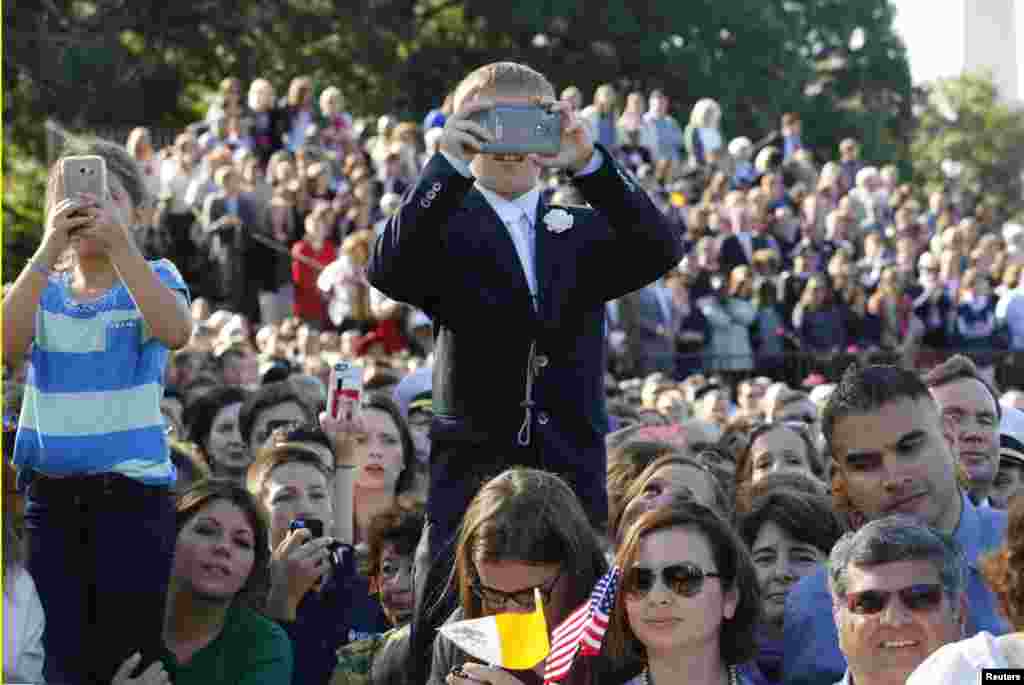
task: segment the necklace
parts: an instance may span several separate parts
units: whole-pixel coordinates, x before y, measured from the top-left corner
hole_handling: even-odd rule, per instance
[[[738,685],[738,679],[736,667],[733,665],[727,666],[729,685]],[[640,676],[640,681],[639,685],[653,685],[653,681],[650,676],[649,672],[649,668],[645,667]]]

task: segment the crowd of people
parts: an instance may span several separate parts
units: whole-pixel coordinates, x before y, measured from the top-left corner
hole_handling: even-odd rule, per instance
[[[158,151],[141,127],[125,143],[71,139],[62,155],[100,155],[107,165],[108,196],[67,196],[59,162],[50,171],[40,249],[4,294],[4,677],[9,683],[215,683],[525,685],[550,681],[544,665],[512,672],[481,663],[435,630],[444,622],[532,610],[539,593],[552,632],[604,587],[608,630],[594,655],[579,655],[557,679],[574,684],[671,682],[768,684],[965,682],[986,667],[1024,667],[1020,550],[1024,539],[1024,389],[1024,226],[996,224],[994,207],[958,205],[947,191],[901,185],[897,168],[863,163],[855,139],[843,140],[836,160],[819,159],[802,143],[799,115],[786,113],[774,137],[725,139],[718,103],[701,99],[681,126],[665,93],[629,93],[621,111],[615,86],[602,84],[587,107],[575,86],[556,92],[543,76],[520,64],[496,63],[469,74],[421,123],[351,117],[340,89],[296,77],[280,101],[268,79],[222,81],[205,117]],[[563,151],[553,156],[480,154],[491,133],[472,122],[474,111],[525,99],[560,113]],[[327,413],[333,367],[344,360],[362,367],[364,397],[352,418]]]

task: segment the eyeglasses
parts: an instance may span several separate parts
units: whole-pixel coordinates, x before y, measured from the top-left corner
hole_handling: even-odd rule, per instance
[[[709,572],[692,563],[680,563],[671,565],[658,569],[635,566],[625,575],[623,586],[626,593],[636,598],[641,598],[647,595],[654,587],[660,574],[663,583],[676,594],[685,597],[694,597],[700,594],[703,588],[705,579],[709,577],[721,578],[721,574],[714,572]]]
[[[256,437],[257,445],[263,445],[269,439],[271,435],[280,430],[285,434],[299,427],[302,422],[295,420],[273,420],[268,422],[261,432]]]
[[[898,594],[903,605],[911,611],[922,612],[934,610],[941,602],[943,592],[941,584],[915,584],[895,591],[870,589],[860,592],[848,593],[846,599],[847,607],[850,612],[861,615],[873,615],[882,611],[889,605],[892,595]]]
[[[477,578],[471,585],[472,590],[482,602],[491,608],[500,610],[505,608],[510,601],[522,609],[534,610],[535,606],[535,590],[539,590],[545,603],[549,603],[551,595],[563,572],[561,568],[558,573],[548,582],[540,585],[534,586],[513,592],[506,592],[484,586]]]
[[[383,562],[380,566],[379,572],[381,577],[386,580],[393,580],[403,573],[411,577],[413,574],[413,565],[412,561],[408,559],[400,560],[389,560]]]

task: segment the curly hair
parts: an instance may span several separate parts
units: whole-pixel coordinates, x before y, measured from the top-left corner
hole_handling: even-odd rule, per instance
[[[1017,631],[1024,630],[1024,575],[1021,562],[1024,557],[1024,497],[1016,496],[1011,499],[1009,510],[1009,518],[1005,542],[1001,547],[983,556],[979,565],[983,577],[998,599],[1002,611]]]

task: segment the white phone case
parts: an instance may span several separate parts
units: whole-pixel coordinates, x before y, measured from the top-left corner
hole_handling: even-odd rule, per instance
[[[84,193],[91,194],[101,198],[105,197],[107,186],[107,170],[104,158],[96,155],[68,156],[61,161],[61,171],[64,188],[64,197],[70,197]]]

